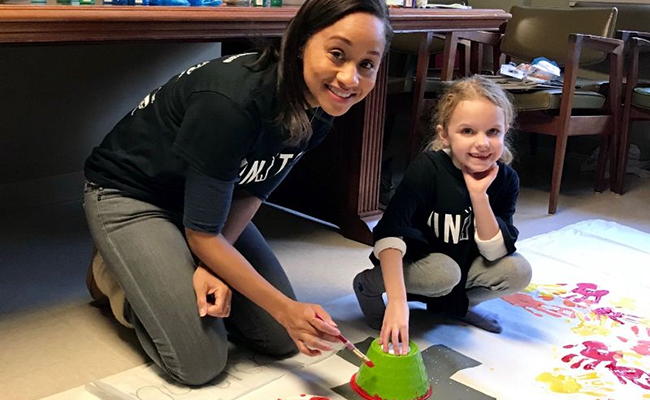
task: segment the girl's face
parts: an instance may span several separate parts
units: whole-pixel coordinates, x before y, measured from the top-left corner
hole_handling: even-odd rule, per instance
[[[362,100],[374,87],[379,66],[383,55],[385,44],[385,28],[382,20],[370,14],[364,13],[354,13],[346,16],[335,23],[314,34],[306,43],[302,52],[304,77],[308,92],[305,96],[312,107],[322,107],[325,112],[333,116],[339,116],[347,112],[351,106]]]
[[[436,129],[445,146],[450,147],[452,160],[458,169],[464,167],[472,173],[478,173],[486,171],[492,167],[501,156],[504,148],[504,137],[508,128],[505,123],[505,114],[502,108],[495,105],[487,99],[461,100],[457,105],[452,114],[446,132],[440,124]]]

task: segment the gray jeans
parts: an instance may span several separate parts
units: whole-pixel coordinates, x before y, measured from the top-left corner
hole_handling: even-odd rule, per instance
[[[470,306],[474,306],[482,302],[514,293],[524,289],[530,282],[532,275],[532,268],[526,259],[517,253],[490,262],[482,257],[477,257],[473,262],[469,270],[466,285],[466,291]],[[440,297],[450,293],[461,280],[461,270],[457,263],[447,255],[440,253],[433,253],[417,261],[404,260],[404,279],[407,293],[415,294],[430,297]],[[381,268],[378,266],[366,272],[367,284],[371,292],[378,293],[385,292]]]
[[[232,295],[231,316],[225,319],[199,316],[192,279],[197,264],[187,244],[181,222],[182,215],[127,196],[120,190],[103,188],[88,182],[85,187],[84,206],[87,220],[93,240],[108,269],[124,291],[126,296],[125,315],[134,326],[139,341],[152,360],[178,382],[190,385],[203,384],[216,377],[223,369],[227,361],[228,337],[257,351],[274,356],[287,356],[296,352],[297,348],[284,328],[264,310],[234,290]],[[253,223],[249,223],[234,246],[265,279],[290,298],[295,299],[295,295],[284,271],[264,239]]]

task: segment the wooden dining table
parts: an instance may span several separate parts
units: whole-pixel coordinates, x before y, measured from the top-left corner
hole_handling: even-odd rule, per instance
[[[280,37],[298,8],[289,6],[265,8],[224,6],[212,7],[128,6],[94,5],[14,5],[0,4],[0,46],[104,43],[173,42],[216,42],[255,37]],[[372,240],[371,228],[383,213],[379,201],[380,176],[386,103],[387,66],[385,61],[379,71],[375,88],[364,101],[354,106],[345,116],[338,118],[332,133],[324,143],[304,157],[287,179],[269,200],[274,203],[336,225],[344,236],[369,244]],[[498,30],[511,16],[506,11],[493,9],[438,9],[390,8],[391,25],[396,33]]]

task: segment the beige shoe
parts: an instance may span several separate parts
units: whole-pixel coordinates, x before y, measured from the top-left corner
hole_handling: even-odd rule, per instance
[[[94,278],[93,269],[93,263],[95,263],[95,260],[98,255],[97,248],[93,247],[91,262],[89,265],[86,276],[86,284],[88,291],[92,298],[95,304],[100,307],[109,306],[109,300],[107,296],[99,290],[97,286]]]
[[[114,278],[110,274],[100,253],[94,247],[92,261],[87,276],[86,281],[89,292],[95,301],[99,304],[105,304],[109,303],[113,314],[119,323],[128,328],[133,329],[133,325],[127,321],[124,315],[125,294]]]

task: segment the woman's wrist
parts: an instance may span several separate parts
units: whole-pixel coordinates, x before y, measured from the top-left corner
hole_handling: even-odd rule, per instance
[[[291,299],[280,292],[277,298],[272,300],[272,304],[267,308],[265,308],[267,312],[282,325],[285,326],[285,321],[290,312],[292,305],[297,302]]]

